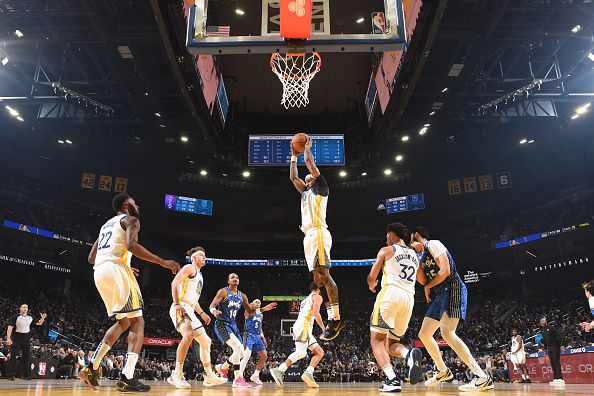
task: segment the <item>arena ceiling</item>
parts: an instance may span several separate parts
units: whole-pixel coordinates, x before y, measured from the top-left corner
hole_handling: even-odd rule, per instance
[[[571,120],[577,108],[591,101],[594,94],[594,41],[594,14],[591,1],[497,0],[425,1],[415,35],[385,114],[368,125],[363,103],[371,70],[369,54],[327,55],[325,69],[313,82],[311,113],[290,114],[281,109],[277,102],[281,87],[258,57],[230,57],[223,59],[223,73],[231,102],[230,115],[225,129],[209,116],[191,60],[184,49],[184,24],[180,1],[106,0],[67,0],[33,1],[11,0],[0,3],[0,57],[8,62],[0,67],[0,96],[3,106],[17,109],[24,121],[17,127],[32,132],[40,145],[30,148],[38,154],[56,158],[88,158],[99,152],[109,152],[113,161],[125,154],[128,158],[166,162],[181,173],[207,166],[221,173],[246,167],[246,139],[249,132],[287,132],[287,127],[344,132],[347,140],[347,162],[354,173],[378,172],[389,165],[407,171],[427,164],[428,159],[447,149],[452,158],[477,155],[477,147],[489,148],[491,160],[500,160],[525,137],[539,144],[561,128],[580,128],[579,120]],[[481,106],[520,90],[536,80],[542,82],[528,91],[527,98],[520,95],[479,110]],[[15,124],[7,110],[0,117],[1,127]],[[266,169],[258,172],[264,178],[283,171]],[[403,153],[406,161],[395,164],[394,154]],[[428,133],[420,137],[418,131],[429,123]],[[223,1],[219,6],[228,8],[234,1]],[[271,93],[256,89],[268,85]],[[20,136],[9,136],[17,145]],[[180,142],[182,136],[188,137],[189,143]],[[405,135],[411,138],[405,143],[400,139]],[[96,103],[106,106],[95,111]]]

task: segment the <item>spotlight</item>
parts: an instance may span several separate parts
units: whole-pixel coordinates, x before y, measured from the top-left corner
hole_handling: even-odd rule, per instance
[[[18,121],[19,120],[21,122],[25,121],[24,120],[22,117],[18,116],[16,117]]]
[[[160,124],[159,127],[163,128],[167,128],[166,127],[164,124]]]
[[[531,144],[535,142],[535,141],[536,140],[532,139],[528,141],[528,144]]]
[[[1,62],[4,67],[7,63],[8,65],[9,60],[8,57],[4,57]]]
[[[440,91],[443,93],[446,93],[448,90],[448,88],[446,87]]]
[[[247,178],[248,177],[250,176],[250,172],[246,170],[247,171],[245,171],[242,173],[243,177]]]
[[[362,174],[361,172],[361,176],[367,176],[367,172],[363,172]]]
[[[433,111],[429,113],[429,116],[432,116],[437,112]]]
[[[401,137],[401,139],[403,142],[407,142],[409,140],[409,136],[407,135],[405,135]]]
[[[236,9],[235,12],[238,15],[245,15],[245,12],[244,11],[240,9]]]
[[[419,135],[424,135],[427,131],[427,127],[423,127],[419,132]]]
[[[73,142],[71,140],[67,139],[64,141],[68,144],[73,144]]]
[[[577,119],[579,116],[579,114],[575,114],[570,118],[573,120]]]
[[[206,176],[208,173],[207,171],[203,169],[203,170],[200,171],[200,173],[202,176]]]
[[[589,107],[590,107],[591,103],[588,103],[584,105],[575,110],[576,114],[577,114],[581,115],[587,112]]]
[[[157,112],[155,112],[155,116],[159,118],[161,117],[161,114]]]
[[[594,53],[592,52],[591,51],[588,55],[588,59],[589,59],[594,62]]]
[[[525,139],[520,140],[520,142],[518,143],[523,144],[527,143],[527,139],[523,138]]]
[[[65,142],[62,140],[58,140],[59,145],[60,144],[64,144]]]
[[[362,18],[357,19],[356,22],[356,23],[360,24],[360,23],[364,22],[365,19],[361,17]]]
[[[14,31],[15,36],[19,38],[23,37],[24,36],[22,32],[21,31],[17,29],[17,30]]]
[[[347,172],[343,170],[339,172],[339,176],[343,178],[347,176]]]
[[[20,114],[17,110],[13,109],[8,106],[7,105],[7,109],[9,113],[9,114],[15,117],[19,116]]]
[[[574,26],[571,30],[571,32],[575,34],[576,33],[577,33],[582,29],[581,25],[577,24],[579,25]]]
[[[189,138],[186,136],[181,136],[180,140],[185,143],[189,141]]]
[[[384,172],[385,175],[390,175],[392,174],[392,170],[390,169],[385,169]]]
[[[428,127],[431,125],[429,124],[424,124],[424,127]]]
[[[404,157],[402,156],[404,155],[397,155],[395,158],[396,161],[398,162],[402,161]]]

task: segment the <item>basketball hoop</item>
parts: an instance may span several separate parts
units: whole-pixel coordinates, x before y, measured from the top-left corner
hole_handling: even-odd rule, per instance
[[[310,82],[320,70],[322,62],[319,53],[314,52],[309,54],[303,53],[286,53],[288,54],[273,53],[270,60],[270,65],[272,70],[277,76],[283,86],[283,93],[281,103],[287,109],[291,107],[304,107],[309,103],[308,92]]]

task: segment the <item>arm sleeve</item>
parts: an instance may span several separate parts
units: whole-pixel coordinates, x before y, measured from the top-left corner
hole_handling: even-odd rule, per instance
[[[328,196],[329,192],[329,189],[328,184],[323,175],[320,174],[318,178],[315,181],[313,186],[313,190],[316,195],[327,196]]]
[[[427,243],[427,247],[430,253],[433,257],[433,258],[437,258],[443,254],[447,253],[447,248],[438,240],[432,240]]]

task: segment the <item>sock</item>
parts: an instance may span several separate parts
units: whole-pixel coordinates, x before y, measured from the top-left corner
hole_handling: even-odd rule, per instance
[[[328,306],[327,308],[327,312],[328,320],[332,320],[334,319],[334,315],[333,311],[332,306]]]
[[[231,365],[229,361],[228,360],[226,361],[221,365],[224,370],[225,370],[229,369],[230,365]]]
[[[521,374],[521,377],[524,381],[526,379],[524,374]]]
[[[208,377],[213,377],[214,375],[214,371],[213,373],[212,367],[210,364],[209,366],[205,366],[204,369]]]
[[[175,371],[179,374],[183,373],[183,362],[176,362]]]
[[[100,365],[101,361],[103,358],[111,348],[112,347],[106,344],[102,341],[103,342],[100,342],[93,356],[92,361],[92,365],[94,370],[98,370]]]
[[[134,372],[136,364],[138,360],[139,355],[137,353],[129,352],[126,355],[126,360],[125,365],[122,371],[122,374],[126,376],[127,379],[132,379],[134,375]]]
[[[240,371],[240,365],[238,364],[234,365],[233,364],[234,373],[234,377],[235,379],[242,378],[242,373]]]
[[[306,372],[312,374],[312,376],[314,372],[314,368],[312,366],[308,366],[306,370]]]
[[[330,309],[332,310],[333,318],[336,320],[340,320],[339,304],[338,303],[330,305]]]
[[[286,372],[287,368],[288,368],[286,364],[283,362],[279,367],[278,369],[283,373]]]
[[[260,370],[256,370],[258,369],[255,370],[253,375],[258,377],[260,373]]]
[[[404,358],[406,359],[406,363],[408,367],[412,367],[413,366],[413,362],[412,355],[409,350],[409,349],[403,346],[401,349],[401,353]]]
[[[396,375],[392,366],[390,365],[392,364],[389,364],[383,367],[382,368],[383,372],[384,372],[388,379],[389,380],[395,379]]]

